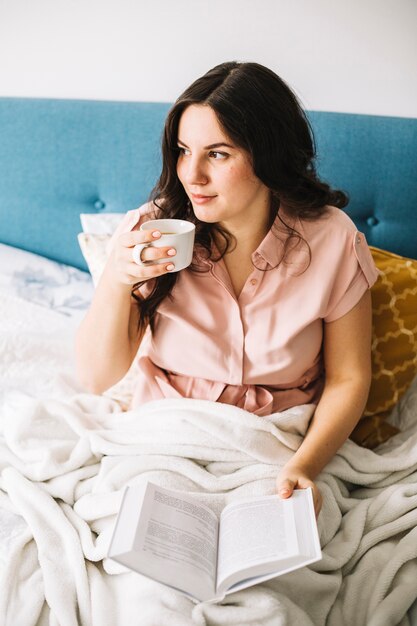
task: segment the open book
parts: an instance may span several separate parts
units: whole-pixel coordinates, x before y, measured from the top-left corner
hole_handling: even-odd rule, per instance
[[[291,571],[319,560],[321,555],[311,489],[296,490],[289,499],[283,500],[276,495],[248,498],[226,505],[218,518],[212,510],[190,495],[160,487],[149,483],[126,488],[108,552],[108,557],[139,573],[178,590],[193,600],[215,602],[223,599],[225,595]]]

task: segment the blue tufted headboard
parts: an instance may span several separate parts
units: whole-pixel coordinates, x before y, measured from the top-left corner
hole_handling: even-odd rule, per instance
[[[90,212],[124,212],[146,201],[158,175],[160,163],[160,136],[170,103],[132,103],[68,100],[0,98],[0,242],[22,248],[83,269],[86,265],[79,250],[76,236],[80,229],[79,214]],[[348,192],[352,200],[346,210],[372,245],[417,259],[417,119],[322,112],[309,112],[315,134],[318,154],[317,168],[321,176],[333,186]]]

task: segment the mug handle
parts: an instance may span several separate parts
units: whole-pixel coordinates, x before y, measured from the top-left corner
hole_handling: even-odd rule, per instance
[[[153,245],[150,243],[142,243],[134,246],[132,252],[132,257],[134,262],[139,265],[144,266],[148,266],[149,262],[141,260],[141,256],[143,249],[147,247],[151,247]]]

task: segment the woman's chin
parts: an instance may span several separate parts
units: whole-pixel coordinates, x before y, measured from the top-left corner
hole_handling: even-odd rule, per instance
[[[213,211],[205,210],[200,206],[193,206],[193,210],[195,215],[201,222],[210,223],[214,223],[218,221],[219,221],[219,219],[216,211],[215,214]]]

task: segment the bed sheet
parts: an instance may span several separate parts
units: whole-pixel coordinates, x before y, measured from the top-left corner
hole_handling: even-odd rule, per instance
[[[68,265],[61,264],[36,254],[0,243],[0,290],[13,294],[23,300],[54,311],[78,324],[87,309],[93,295],[93,284],[90,274]]]
[[[244,496],[271,485],[267,458],[256,464],[257,477],[251,474],[252,461],[234,446],[238,431],[232,431],[230,451],[224,438],[219,454],[228,453],[209,464],[202,459],[211,440],[206,402],[188,401],[199,409],[193,419],[190,449],[198,441],[197,458],[170,454],[170,429],[160,424],[176,412],[175,400],[165,405],[167,415],[152,414],[151,408],[143,411],[144,432],[133,432],[140,414],[122,414],[116,401],[84,394],[76,380],[73,367],[73,343],[75,330],[92,294],[90,281],[64,267],[53,267],[37,258],[38,265],[16,260],[16,250],[9,250],[7,272],[2,264],[0,275],[0,462],[2,473],[0,483],[0,572],[16,572],[27,606],[15,605],[26,626],[71,623],[89,624],[93,615],[96,626],[122,625],[135,604],[144,611],[128,622],[139,626],[171,624],[210,626],[217,624],[265,624],[276,626],[291,624],[324,624],[325,603],[319,601],[310,617],[291,600],[290,586],[317,584],[329,601],[329,586],[338,587],[332,572],[319,571],[338,555],[330,549],[323,564],[289,579],[288,592],[285,582],[273,581],[233,596],[220,607],[197,606],[135,574],[109,570],[109,577],[100,566],[124,484],[142,475],[173,488],[197,490],[205,503],[216,507],[227,494]],[[412,508],[390,524],[386,519],[377,524],[378,507],[366,505],[371,497],[381,502],[398,487],[408,503],[417,495],[411,494],[417,470],[402,460],[410,438],[417,437],[417,382],[391,415],[391,421],[403,430],[378,450],[391,463],[405,466],[393,475],[373,475],[373,486],[358,488],[355,498],[360,502],[356,509],[345,490],[338,495],[349,517],[360,519],[359,510],[375,513],[375,525],[361,542],[361,550],[375,540],[374,559],[380,558],[388,581],[390,563],[385,563],[383,553],[394,539],[392,527],[402,524],[402,546],[407,540],[407,517],[413,514]],[[414,592],[410,585],[410,562],[392,573],[395,586],[391,597],[379,589],[380,597],[393,613],[375,622],[352,622],[355,598],[349,598],[349,581],[353,584],[356,565],[364,578],[375,572],[375,559],[367,575],[365,554],[362,560],[355,555],[344,566],[347,590],[339,608],[334,609],[329,624],[356,626],[363,623],[415,625],[417,603],[396,623],[392,618],[401,602],[401,581],[408,599]],[[18,599],[4,596],[5,589],[14,593],[5,579],[0,586],[0,625],[17,624],[4,609]],[[348,454],[335,461],[340,473],[348,476],[357,460]],[[186,420],[180,415],[171,434],[182,443],[190,433],[181,429]],[[70,622],[74,602],[80,603],[80,622]],[[322,484],[330,496],[338,480],[332,476]],[[223,483],[223,494],[208,490],[209,481]],[[334,539],[352,541],[342,524]],[[203,429],[204,447],[196,437],[199,412]],[[267,454],[268,439],[261,439],[260,455]],[[334,509],[329,515],[336,530],[339,512]],[[221,409],[232,416],[241,409],[225,406]],[[55,561],[57,552],[75,557]],[[408,554],[398,543],[393,554]],[[374,452],[363,451],[370,461],[375,462]],[[283,433],[292,442],[297,432]],[[69,577],[60,585],[58,573]],[[9,415],[14,403],[16,411],[11,420]],[[375,539],[383,526],[385,535]],[[263,610],[266,619],[258,621]]]
[[[92,299],[94,288],[90,274],[73,267],[59,263],[27,251],[0,243],[0,400],[7,390],[18,389],[25,390],[32,395],[48,393],[54,388],[57,373],[71,374],[73,386],[77,385],[73,369],[73,347],[75,332]]]

